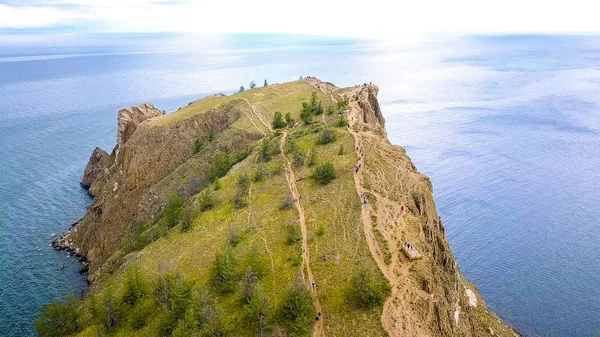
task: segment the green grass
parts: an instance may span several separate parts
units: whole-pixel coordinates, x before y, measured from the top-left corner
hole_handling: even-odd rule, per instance
[[[177,224],[155,241],[137,251],[128,252],[121,250],[113,257],[111,267],[105,269],[92,290],[99,297],[105,296],[108,290],[120,295],[124,276],[132,266],[138,269],[142,280],[150,287],[162,275],[178,273],[192,285],[192,294],[207,293],[218,301],[220,310],[231,324],[230,336],[251,336],[255,335],[242,323],[244,310],[237,289],[232,293],[220,294],[211,287],[211,268],[216,255],[230,248],[237,261],[237,270],[240,277],[254,261],[248,259],[254,253],[266,267],[266,274],[258,280],[258,285],[265,292],[272,308],[279,308],[286,290],[301,271],[301,241],[288,245],[286,228],[300,226],[297,209],[280,207],[290,194],[283,168],[283,159],[277,154],[273,154],[267,163],[257,161],[260,140],[255,141],[253,147],[238,148],[235,138],[240,132],[257,128],[270,136],[267,128],[252,112],[252,108],[242,99],[247,99],[270,124],[275,111],[290,113],[297,121],[302,101],[308,101],[312,92],[317,92],[325,108],[333,102],[303,80],[289,83],[253,89],[227,97],[211,97],[199,100],[175,112],[152,120],[149,127],[171,127],[192,117],[231,102],[228,108],[239,109],[242,113],[229,129],[217,134],[212,142],[205,140],[203,149],[159,183],[156,191],[166,195],[169,191],[168,186],[184,185],[190,181],[190,174],[209,170],[210,166],[205,161],[218,149],[249,150],[250,155],[219,179],[220,189],[203,184],[212,191],[215,206],[202,212],[197,204],[198,192],[184,203],[193,209],[193,222],[185,233]],[[372,260],[366,243],[360,219],[361,205],[354,185],[353,168],[357,159],[353,150],[355,140],[345,129],[331,127],[339,117],[335,114],[325,116],[325,122],[335,134],[335,142],[316,146],[320,131],[326,127],[321,116],[316,116],[312,125],[299,125],[289,132],[289,141],[297,142],[297,150],[307,156],[310,150],[315,152],[316,164],[331,162],[335,168],[336,178],[326,185],[320,185],[308,178],[313,168],[304,165],[295,169],[297,184],[305,211],[311,257],[311,266],[316,278],[325,321],[326,335],[339,336],[385,336],[380,321],[382,307],[366,310],[352,308],[347,297],[354,271],[361,265],[369,269],[377,281],[385,280]],[[111,336],[155,336],[160,324],[161,309],[154,306],[147,326],[136,331],[124,322]],[[86,327],[78,336],[95,336],[103,330],[91,316],[89,297],[80,309]],[[238,191],[238,179],[245,174],[251,181],[250,193],[244,198],[248,205],[235,210],[233,199]],[[233,227],[240,240],[234,247],[229,245],[229,234]],[[148,224],[148,231],[155,229],[158,224]],[[260,179],[254,179],[256,172],[262,172]],[[187,148],[192,152],[194,137]],[[340,145],[345,148],[344,154],[339,154]],[[279,144],[279,137],[272,142]]]

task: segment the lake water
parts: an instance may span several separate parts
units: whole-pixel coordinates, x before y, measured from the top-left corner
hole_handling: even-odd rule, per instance
[[[432,179],[438,210],[443,219],[451,247],[465,276],[479,288],[489,306],[502,318],[528,336],[600,336],[600,122],[600,40],[596,37],[527,36],[497,37],[438,37],[410,43],[389,43],[282,36],[204,37],[106,35],[45,37],[0,34],[0,336],[32,336],[34,321],[42,304],[85,289],[84,276],[78,275],[80,264],[48,246],[53,233],[60,234],[84,214],[90,199],[78,184],[86,163],[95,145],[111,151],[116,138],[116,113],[120,108],[148,101],[169,112],[197,98],[217,92],[230,93],[254,79],[260,86],[265,78],[272,83],[297,79],[300,75],[312,75],[344,87],[371,81],[380,87],[379,97],[391,142],[405,147],[418,169]]]

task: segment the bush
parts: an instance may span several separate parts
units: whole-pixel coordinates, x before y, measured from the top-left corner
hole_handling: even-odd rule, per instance
[[[240,91],[240,93],[245,91],[245,90],[244,86],[240,86],[239,93]]]
[[[384,281],[378,282],[374,282],[370,273],[363,265],[358,267],[352,279],[352,285],[348,293],[348,298],[351,304],[358,308],[367,309],[382,306],[385,299],[390,293],[391,289],[388,283]]]
[[[292,164],[296,169],[302,167],[304,164],[305,159],[303,153],[299,152],[297,152],[293,154],[293,160]]]
[[[267,87],[268,85],[267,79],[265,79],[264,82],[263,87]]]
[[[79,316],[78,309],[80,302],[74,296],[70,296],[62,302],[53,302],[44,306],[41,310],[40,318],[35,321],[35,327],[39,335],[43,337],[57,337],[68,336],[78,332],[83,328],[79,323]]]
[[[300,114],[300,118],[305,124],[309,124],[312,122],[313,114],[312,108],[309,103],[303,102],[302,104],[302,108]]]
[[[265,163],[269,161],[270,161],[271,157],[270,145],[268,140],[264,139],[263,140],[259,148],[258,153],[258,158],[259,162]]]
[[[135,330],[141,329],[149,323],[149,319],[151,315],[155,308],[153,307],[151,298],[150,300],[145,300],[138,303],[131,311],[128,318],[128,323],[131,328]]]
[[[204,145],[201,139],[199,138],[197,138],[194,142],[193,146],[194,154],[201,152],[204,147]]]
[[[240,151],[236,151],[233,156],[233,164],[237,164],[237,163],[241,162],[248,157],[249,153],[247,150],[238,150]]]
[[[334,111],[334,107],[332,106],[328,106],[326,110],[326,114],[328,115],[332,115]]]
[[[337,127],[347,127],[348,125],[348,121],[342,116],[344,115],[342,115],[336,124]]]
[[[120,324],[123,317],[119,299],[117,297],[114,292],[112,284],[104,284],[105,289],[100,298],[94,311],[98,315],[96,317],[106,332],[110,332],[116,329]]]
[[[177,192],[173,192],[169,194],[167,203],[163,211],[162,221],[169,229],[175,226],[182,220],[183,216],[183,200]]]
[[[213,162],[211,170],[210,177],[213,181],[226,175],[229,170],[232,166],[232,163],[227,152],[218,152],[215,156]]]
[[[276,129],[284,128],[286,125],[287,124],[284,120],[282,115],[281,112],[277,111],[276,111],[273,118],[272,125],[273,128]]]
[[[242,278],[239,285],[240,293],[240,297],[241,301],[245,304],[249,303],[256,292],[258,288],[258,275],[252,271],[248,271]]]
[[[249,328],[255,333],[260,336],[262,336],[273,329],[273,310],[269,298],[266,293],[259,288],[258,287],[250,298],[248,302],[244,307],[244,315],[245,321]]]
[[[295,123],[295,120],[292,118],[290,113],[288,111],[285,116],[285,122],[288,127],[292,127]]]
[[[325,227],[323,223],[320,223],[318,228],[316,232],[316,235],[320,237],[324,235],[325,233]]]
[[[138,269],[132,268],[127,271],[125,275],[124,280],[122,296],[121,302],[125,305],[129,307],[133,307],[145,296],[146,292],[146,286],[140,277]]]
[[[189,231],[192,227],[193,222],[194,218],[194,213],[192,208],[188,206],[189,207],[184,207],[183,216],[181,223],[181,232],[185,232]]]
[[[264,167],[260,166],[255,172],[253,176],[253,182],[260,182],[263,180],[264,180],[265,175],[265,171]]]
[[[320,165],[316,167],[311,176],[316,182],[322,185],[326,185],[336,178],[336,173],[333,164],[328,162]]]
[[[255,81],[251,81],[249,84],[249,88],[252,89],[253,89],[257,86],[256,85]]]
[[[299,229],[298,226],[294,225],[288,225],[286,229],[286,244],[291,246],[302,240],[301,234]]]
[[[235,290],[237,270],[237,264],[232,251],[228,248],[224,254],[217,254],[213,263],[211,273],[211,279],[212,285],[217,292],[221,294],[231,293]]]
[[[338,151],[338,155],[343,155],[345,154],[345,150],[343,144],[340,144]]]
[[[294,206],[294,201],[291,195],[287,195],[282,202],[279,209],[283,211],[292,209]]]
[[[215,204],[214,196],[212,192],[211,192],[209,188],[206,188],[199,194],[198,199],[198,206],[200,210],[200,211],[204,212],[213,208]],[[216,179],[215,184],[216,184],[220,181]]]
[[[337,139],[336,138],[335,132],[329,129],[324,129],[326,130],[321,131],[319,135],[319,137],[317,141],[317,144],[321,145],[325,145],[333,142]]]
[[[316,316],[316,312],[313,303],[312,297],[310,291],[301,279],[297,278],[287,290],[281,305],[280,314],[285,325],[286,325],[292,336],[306,336],[310,331],[312,322]]]

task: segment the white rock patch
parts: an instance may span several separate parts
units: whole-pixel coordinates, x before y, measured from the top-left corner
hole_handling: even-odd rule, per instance
[[[475,294],[471,289],[467,288],[465,288],[465,293],[469,300],[469,305],[472,307],[477,307],[477,298]]]

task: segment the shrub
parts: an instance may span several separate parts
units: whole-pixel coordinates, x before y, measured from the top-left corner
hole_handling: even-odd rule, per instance
[[[297,153],[299,149],[298,148],[296,141],[292,140],[288,141],[285,144],[284,150],[286,154],[293,154]]]
[[[213,183],[213,189],[216,191],[220,189],[221,188],[221,184],[219,179],[215,179]]]
[[[232,163],[229,157],[228,153],[220,151],[215,155],[212,166],[210,176],[213,181],[226,175],[232,165]]]
[[[213,263],[211,273],[211,280],[213,288],[219,293],[224,294],[233,292],[235,288],[237,269],[237,264],[232,251],[228,248],[224,254],[217,254]]]
[[[316,313],[310,291],[301,279],[297,278],[287,290],[281,305],[281,316],[284,323],[293,336],[302,336],[306,335],[310,332],[311,324],[315,317]]]
[[[279,209],[283,211],[292,209],[294,206],[294,201],[291,195],[287,195],[282,202]]]
[[[194,142],[193,146],[194,154],[201,152],[204,147],[204,145],[201,139],[199,138],[197,138]]]
[[[324,129],[326,130],[321,131],[318,138],[317,143],[317,144],[321,145],[325,145],[333,142],[337,139],[336,138],[335,132],[329,129]]]
[[[80,301],[73,296],[70,296],[62,302],[53,302],[44,306],[41,310],[40,318],[35,321],[35,327],[39,335],[43,337],[57,337],[68,336],[80,331],[82,327],[79,323],[79,316],[78,309]]]
[[[255,172],[253,176],[253,182],[260,182],[263,180],[264,180],[265,175],[265,171],[264,167],[260,166]]]
[[[242,278],[239,285],[240,293],[240,297],[241,301],[245,304],[249,303],[256,292],[258,288],[258,275],[252,271],[248,271]]]
[[[288,111],[285,116],[285,122],[288,127],[292,127],[295,123],[295,120],[292,118],[290,113]]]
[[[275,129],[283,128],[286,126],[286,122],[285,122],[281,113],[282,112],[276,111],[274,115],[272,123],[272,127]]]
[[[310,124],[312,121],[313,113],[312,108],[309,103],[303,102],[302,104],[302,108],[300,114],[300,119],[306,124]]]
[[[383,281],[378,282],[374,282],[370,273],[365,267],[361,265],[357,269],[352,279],[352,285],[347,295],[350,302],[357,308],[365,308],[365,309],[377,307],[383,305],[384,300],[390,293],[391,289],[388,283]]]
[[[110,332],[116,329],[120,325],[122,318],[122,313],[120,305],[119,300],[115,294],[113,288],[112,284],[104,284],[105,289],[100,298],[97,306],[94,310],[97,315],[97,319],[104,329],[105,331]]]
[[[301,241],[302,237],[299,229],[298,226],[292,225],[288,225],[286,229],[286,244],[291,246]]]
[[[271,153],[270,148],[269,141],[265,139],[263,139],[259,148],[258,153],[258,158],[259,162],[265,163],[269,161],[271,158]]]
[[[264,82],[263,87],[267,87],[268,85],[267,79],[265,79]]]
[[[259,288],[257,288],[246,305],[244,307],[244,317],[246,323],[251,330],[260,336],[262,336],[273,328],[273,310],[269,298],[266,293]]]
[[[297,152],[293,154],[293,160],[292,164],[294,167],[295,168],[299,168],[303,166],[304,164],[305,159],[303,153],[299,152]]]
[[[128,323],[131,328],[135,330],[140,329],[147,325],[150,317],[155,308],[154,308],[150,299],[139,302],[133,309],[130,313],[128,319]]]
[[[146,286],[140,277],[139,271],[135,268],[131,268],[125,274],[121,301],[125,305],[129,307],[133,307],[145,296],[146,292]]]
[[[249,84],[249,88],[252,89],[253,89],[257,86],[256,85],[255,81],[251,81]]]
[[[343,144],[340,144],[338,151],[338,155],[343,155],[345,154],[345,150]]]
[[[189,205],[188,207],[184,207],[182,220],[181,223],[181,232],[185,232],[189,231],[192,227],[193,221],[194,219],[193,210]]]
[[[318,228],[316,232],[316,235],[320,237],[324,235],[325,233],[325,227],[323,223],[320,223]]]
[[[215,204],[214,196],[210,189],[206,188],[199,194],[198,199],[198,206],[200,210],[200,211],[204,212],[213,208]],[[215,180],[215,184],[219,183],[219,180]]]
[[[334,111],[334,107],[331,105],[332,106],[328,106],[326,110],[327,115],[332,115]]]
[[[209,142],[210,142],[214,141],[215,137],[216,137],[214,132],[212,131],[211,131],[208,136],[208,138],[207,136]]]
[[[245,91],[245,90],[244,86],[240,86],[239,93],[240,91],[240,93]]]
[[[348,125],[348,121],[342,116],[344,115],[342,115],[336,124],[337,127],[347,127]]]
[[[247,150],[238,150],[240,151],[236,151],[233,156],[233,164],[237,164],[237,163],[241,162],[248,157],[249,153]]]
[[[320,165],[315,168],[311,176],[316,182],[322,185],[326,185],[336,178],[336,173],[333,164],[328,162]]]
[[[173,192],[169,194],[168,200],[163,212],[162,222],[169,228],[176,226],[182,219],[183,215],[183,200],[177,192]]]

